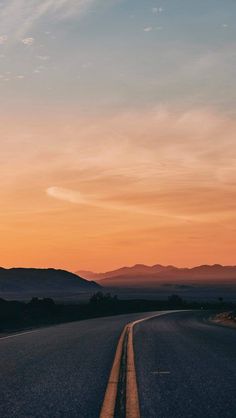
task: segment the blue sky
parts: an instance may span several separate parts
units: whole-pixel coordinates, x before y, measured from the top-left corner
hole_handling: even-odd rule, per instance
[[[0,35],[0,84],[2,104],[24,103],[28,105],[37,105],[80,106],[85,109],[93,107],[143,107],[165,105],[186,108],[194,106],[212,106],[230,112],[234,112],[236,96],[233,89],[236,58],[235,49],[236,30],[235,25],[236,5],[234,1],[209,0],[205,1],[181,0],[167,0],[79,1],[3,0],[1,4],[0,21],[2,33]]]

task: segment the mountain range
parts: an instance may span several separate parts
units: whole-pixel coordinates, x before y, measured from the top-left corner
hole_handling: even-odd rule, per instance
[[[10,269],[0,268],[0,297],[8,299],[27,299],[33,297],[44,297],[63,298],[72,296],[73,297],[82,293],[93,293],[99,290],[101,286],[92,281],[88,281],[75,274],[64,270],[48,269],[20,268],[12,268]]]
[[[131,267],[122,267],[116,270],[110,271],[103,273],[96,273],[89,271],[78,271],[75,273],[81,275],[89,280],[93,280],[105,287],[154,287],[157,285],[168,283],[199,283],[226,282],[231,282],[236,281],[236,266],[223,266],[219,264],[209,265],[202,265],[191,268],[179,268],[171,265],[165,266],[158,264],[151,266],[141,264],[137,264]]]

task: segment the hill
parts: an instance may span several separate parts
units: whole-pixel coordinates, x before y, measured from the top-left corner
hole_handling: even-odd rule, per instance
[[[84,271],[84,277],[95,280],[104,286],[109,287],[153,287],[161,285],[159,284],[176,283],[182,284],[191,283],[203,283],[205,284],[215,282],[227,282],[231,283],[236,281],[236,266],[223,266],[219,264],[211,265],[203,265],[191,268],[179,268],[171,265],[165,266],[158,264],[152,266],[148,266],[140,264],[136,264],[135,266],[129,267],[123,267],[119,269],[103,273],[93,273]],[[77,272],[78,275],[81,272]]]
[[[94,282],[86,280],[75,274],[64,270],[48,269],[20,268],[16,268],[8,269],[0,268],[0,297],[7,299],[28,299],[32,297],[52,297],[57,298],[72,297],[82,293],[88,293],[92,294],[100,289],[102,287]]]

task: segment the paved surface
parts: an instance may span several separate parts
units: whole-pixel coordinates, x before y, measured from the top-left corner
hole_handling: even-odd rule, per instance
[[[150,313],[128,315],[90,320],[50,327],[31,333],[0,339],[0,418],[21,418],[29,417],[52,418],[56,417],[71,418],[98,418],[120,333],[126,323],[150,315]],[[203,320],[207,313],[185,313],[173,313],[138,324],[134,330],[134,338],[137,372],[142,418],[230,418],[236,418],[236,330],[209,324]]]
[[[134,343],[135,347],[136,363],[142,418],[230,418],[236,418],[236,330],[209,324],[203,320],[207,313],[197,313],[183,312],[185,313],[170,314],[141,323],[135,327]]]
[[[115,352],[120,333],[126,323],[144,316],[143,314],[133,314],[123,316],[88,320],[46,328],[32,333],[24,334],[5,339],[0,339],[0,418],[24,418],[29,417],[52,418],[56,417],[71,418],[98,418]]]

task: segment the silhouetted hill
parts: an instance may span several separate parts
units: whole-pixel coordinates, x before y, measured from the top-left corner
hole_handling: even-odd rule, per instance
[[[101,286],[94,282],[88,281],[73,273],[63,270],[49,269],[19,268],[5,269],[0,267],[0,297],[9,299],[10,298],[21,299],[35,297],[35,296],[42,297],[61,297],[79,294],[80,293],[93,293],[99,290]]]
[[[229,282],[236,281],[236,266],[223,266],[218,264],[212,265],[203,265],[191,268],[178,268],[172,265],[164,266],[157,264],[152,266],[148,266],[140,264],[130,267],[125,267],[112,271],[101,273],[84,272],[84,277],[95,280],[104,286],[109,287],[154,287],[157,285],[171,283],[200,283],[225,282]],[[77,272],[78,275],[81,272]]]
[[[87,279],[90,280],[98,280],[109,279],[115,277],[124,277],[129,276],[129,277],[133,276],[135,277],[145,275],[149,275],[153,273],[161,272],[164,269],[169,268],[156,264],[158,265],[152,266],[148,266],[141,264],[137,264],[131,267],[121,267],[121,268],[103,273],[96,273],[89,271],[77,271],[76,274],[81,275]]]

